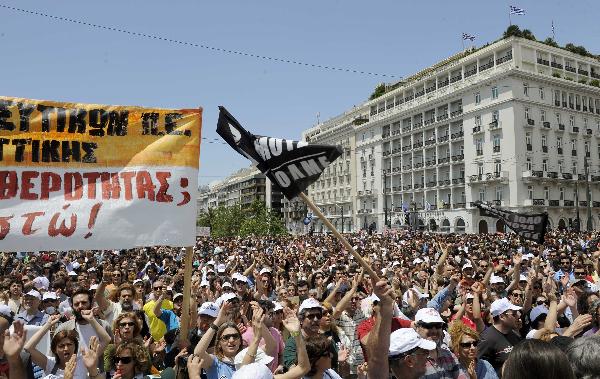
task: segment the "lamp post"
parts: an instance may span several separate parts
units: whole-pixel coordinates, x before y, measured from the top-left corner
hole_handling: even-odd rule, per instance
[[[587,157],[584,157],[584,165],[586,180],[586,189],[587,211],[587,231],[590,232],[593,230],[592,216],[591,211],[591,201],[590,184],[588,176],[589,174],[589,169]]]

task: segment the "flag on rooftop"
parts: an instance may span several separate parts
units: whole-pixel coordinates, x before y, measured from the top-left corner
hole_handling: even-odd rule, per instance
[[[525,15],[525,10],[521,8],[520,8],[510,5],[510,14],[521,15]]]
[[[475,36],[465,33],[462,33],[462,36],[463,40],[467,40],[474,41],[475,37]]]
[[[296,141],[255,135],[244,129],[241,125],[224,107],[220,106],[220,111],[217,128],[217,133],[235,150],[252,161],[263,174],[268,177],[275,186],[290,200],[298,195],[319,178],[323,171],[343,153],[339,146],[309,144],[303,141]]]

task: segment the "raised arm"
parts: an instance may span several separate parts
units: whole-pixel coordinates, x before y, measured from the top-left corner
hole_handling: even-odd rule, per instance
[[[365,271],[361,269],[360,273],[356,275],[353,280],[351,289],[345,294],[335,306],[335,310],[332,316],[334,319],[338,319],[342,313],[348,306],[351,302],[352,298],[355,294],[358,288],[358,286],[362,281],[364,272]]]
[[[221,307],[217,316],[214,322],[204,334],[196,346],[194,350],[194,355],[199,356],[202,362],[201,368],[208,369],[212,364],[213,359],[212,355],[208,354],[207,350],[216,332],[220,326],[227,320],[227,316],[231,311],[232,305],[228,302],[224,302]]]
[[[283,325],[290,333],[290,334],[294,339],[296,344],[297,360],[297,364],[289,369],[287,373],[273,376],[276,379],[292,379],[301,378],[310,371],[311,367],[304,339],[300,330],[300,323],[293,310],[285,307],[284,312],[285,317],[283,320]]]
[[[379,313],[375,319],[375,324],[369,335],[367,343],[367,349],[369,358],[368,373],[369,379],[389,379],[389,370],[388,355],[390,343],[390,329],[393,313],[393,303],[394,301],[390,295],[393,291],[386,281],[380,281],[374,284],[374,291],[380,300],[380,308]]]
[[[513,256],[513,261],[514,265],[512,273],[513,277],[513,279],[509,285],[505,290],[509,291],[518,285],[520,278],[522,255],[521,253],[518,253]]]
[[[7,330],[5,331],[3,349],[5,357],[8,361],[11,377],[18,378],[26,378],[26,373],[25,368],[21,359],[20,354],[25,344],[26,337],[26,333],[24,329],[24,324],[16,320],[13,324],[14,329],[12,334]]]
[[[104,312],[109,306],[109,300],[107,300],[104,293],[105,293],[106,286],[110,283],[111,279],[111,272],[103,272],[102,280],[101,280],[95,293],[94,299],[97,303],[101,311]]]
[[[158,318],[160,318],[162,314],[162,308],[161,308],[163,300],[164,300],[164,295],[162,291],[157,300],[156,298],[155,303],[153,309],[153,314]]]
[[[100,348],[102,351],[111,341],[111,337],[108,333],[95,317],[93,310],[81,310],[81,314],[84,319],[88,321],[98,336]]]
[[[56,325],[59,321],[61,316],[59,315],[52,315],[48,320],[48,322],[41,326],[41,328],[36,331],[29,340],[25,343],[24,348],[31,356],[32,361],[38,366],[45,369],[47,364],[47,356],[41,352],[36,349],[37,344],[39,343],[44,336],[48,333],[52,326]]]

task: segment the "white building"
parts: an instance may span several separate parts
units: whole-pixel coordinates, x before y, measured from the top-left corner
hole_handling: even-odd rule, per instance
[[[578,207],[583,228],[587,224],[585,159],[589,167],[593,227],[597,227],[600,204],[600,87],[600,61],[528,39],[510,37],[479,49],[458,54],[393,85],[394,89],[339,116],[304,132],[303,137],[313,143],[343,143],[347,152],[308,190],[311,197],[337,222],[340,218],[335,206],[344,202],[352,230],[371,225],[382,231],[387,216],[389,226],[401,226],[405,220],[403,208],[409,208],[424,227],[440,231],[463,232],[494,232],[505,227],[494,218],[482,218],[472,202],[479,200],[493,202],[505,208],[521,212],[549,212],[551,228],[568,226],[575,220]],[[314,228],[320,232],[323,226],[317,221]]]

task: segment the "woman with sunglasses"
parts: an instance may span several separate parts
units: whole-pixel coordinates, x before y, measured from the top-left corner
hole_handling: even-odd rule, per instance
[[[149,367],[149,363],[147,353],[142,346],[135,342],[121,342],[115,349],[112,359],[113,364],[116,370],[111,379],[143,379],[146,368]]]
[[[112,357],[114,357],[115,350],[117,346],[124,342],[131,342],[139,344],[145,351],[148,359],[146,360],[150,365],[151,359],[150,354],[146,347],[145,347],[141,338],[142,320],[133,312],[126,312],[121,314],[113,321],[114,343],[108,345],[104,351],[104,370],[107,372],[112,372],[116,369]],[[143,372],[149,372],[150,367],[148,366]]]
[[[235,305],[229,301],[225,301],[221,306],[217,317],[204,334],[194,350],[194,355],[200,357],[202,363],[200,368],[205,370],[208,379],[230,379],[235,371],[234,358],[243,349],[242,342],[241,333],[236,324],[227,320],[231,318]],[[216,333],[216,343],[214,351],[214,355],[207,352],[207,350]]]
[[[471,379],[498,379],[496,372],[489,362],[477,358],[477,348],[480,338],[479,333],[459,320],[456,320],[449,325],[449,333],[451,337],[451,349],[456,356],[463,370],[468,373]]]

